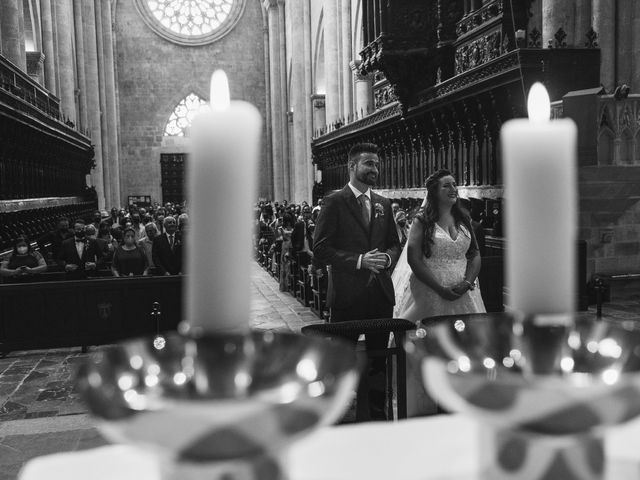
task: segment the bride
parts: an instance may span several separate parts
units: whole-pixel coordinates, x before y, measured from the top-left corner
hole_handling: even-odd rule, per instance
[[[481,265],[481,260],[470,218],[459,206],[456,182],[448,170],[440,169],[426,179],[427,196],[412,224],[408,241],[393,272],[392,278],[396,295],[394,317],[415,321],[434,316],[486,312],[477,280]],[[408,412],[410,416],[435,411],[435,405],[425,394],[419,372],[413,372],[408,364]]]

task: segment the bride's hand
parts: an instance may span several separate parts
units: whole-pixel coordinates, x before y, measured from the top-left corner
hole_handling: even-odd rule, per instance
[[[459,293],[455,290],[456,286],[453,286],[449,287],[441,287],[440,291],[438,293],[441,297],[447,300],[451,301],[460,298],[461,294]]]
[[[468,282],[464,281],[462,281],[452,287],[451,287],[453,291],[457,293],[460,297],[461,296],[471,289]]]

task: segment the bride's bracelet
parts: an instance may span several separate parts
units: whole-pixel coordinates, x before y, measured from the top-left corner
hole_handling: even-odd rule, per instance
[[[467,280],[464,280],[464,284],[465,282],[468,286],[470,291],[475,289],[475,283],[472,283]]]

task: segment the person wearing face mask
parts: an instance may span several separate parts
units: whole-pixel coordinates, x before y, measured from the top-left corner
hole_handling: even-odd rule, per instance
[[[67,273],[68,279],[82,279],[87,277],[87,272],[96,270],[99,263],[102,263],[102,256],[99,251],[95,240],[87,238],[85,222],[80,219],[75,221],[74,226],[74,237],[67,239],[62,243],[61,250],[58,260],[60,265]]]
[[[47,266],[45,260],[41,254],[33,250],[27,237],[25,236],[20,236],[15,239],[12,253],[0,264],[0,276],[9,278],[9,281],[28,281],[32,280],[34,276],[47,270]]]

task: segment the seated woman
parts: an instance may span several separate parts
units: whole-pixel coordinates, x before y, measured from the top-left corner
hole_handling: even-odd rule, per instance
[[[136,233],[135,229],[131,227],[126,227],[123,232],[123,243],[115,249],[111,268],[114,276],[118,277],[123,276],[144,275],[148,275],[148,264],[146,256],[143,250],[136,243]]]
[[[33,280],[34,276],[47,270],[46,262],[44,258],[40,253],[33,250],[27,237],[22,235],[17,237],[14,243],[12,252],[0,265],[0,276],[10,278],[10,281],[29,281]]]

